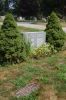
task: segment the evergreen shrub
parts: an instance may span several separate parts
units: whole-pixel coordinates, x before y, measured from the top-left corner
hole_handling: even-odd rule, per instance
[[[46,31],[45,29],[47,36],[46,37],[46,41],[52,45],[53,45],[56,50],[61,50],[64,44],[64,40],[65,34],[63,30],[61,24],[60,26],[60,21],[56,14],[57,13],[52,12],[49,18],[48,19],[48,23],[46,27]]]
[[[18,30],[16,22],[13,16],[11,15],[13,14],[8,13],[5,18],[5,19],[1,28],[0,37],[0,62],[3,63],[18,63],[25,60],[26,59],[26,55],[25,42],[23,38],[23,33],[22,36]]]

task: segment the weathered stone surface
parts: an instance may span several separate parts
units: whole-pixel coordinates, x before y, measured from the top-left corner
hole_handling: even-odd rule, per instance
[[[31,44],[31,46],[36,48],[37,47],[41,46],[42,44],[46,43],[46,32],[42,31],[38,32],[23,32],[24,35],[27,41],[28,40]]]
[[[16,96],[18,97],[22,96],[20,97],[25,96],[26,96],[39,89],[40,85],[39,87],[39,84],[35,83],[31,83],[27,85],[23,88],[22,88],[16,92]]]

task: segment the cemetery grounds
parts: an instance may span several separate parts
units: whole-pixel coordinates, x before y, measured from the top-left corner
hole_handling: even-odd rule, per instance
[[[15,65],[15,64],[7,66],[7,65],[3,67],[2,65],[0,68],[0,100],[66,100],[66,51],[62,51],[58,53],[55,55],[51,55],[53,56],[37,59],[28,58],[27,61],[22,63],[18,64]],[[27,96],[17,98],[17,96],[15,96],[17,90],[19,90],[24,87],[25,87],[27,84],[35,82],[39,84],[39,89],[31,93]],[[28,27],[27,29],[23,27],[24,30],[28,30],[29,31]],[[37,30],[31,29],[29,30],[35,31]],[[20,29],[22,28],[20,27],[19,27]]]
[[[66,100],[66,51],[62,51],[60,52],[55,55],[53,55],[49,57],[37,59],[32,59],[28,58],[27,61],[19,64],[6,66],[3,67],[2,65],[0,68],[0,100]],[[20,98],[15,97],[16,91],[19,90],[27,85],[28,84],[33,82],[37,82],[40,86],[40,88],[36,91],[32,92],[30,95],[23,97],[18,97]]]

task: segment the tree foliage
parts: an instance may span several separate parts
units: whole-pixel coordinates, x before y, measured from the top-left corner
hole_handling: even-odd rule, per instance
[[[40,0],[16,0],[16,6],[17,14],[20,15],[24,16],[25,18],[25,16],[28,17],[33,16],[37,16],[38,13],[40,8],[40,2],[39,4]]]
[[[47,42],[48,42],[54,46],[56,50],[57,48],[57,50],[61,49],[64,44],[64,38],[65,34],[63,30],[62,29],[61,25],[60,24],[59,18],[57,16],[54,12],[52,12],[48,20],[48,23],[46,27],[46,31],[47,37],[46,38]]]
[[[4,13],[4,0],[0,0],[0,15],[3,15]]]
[[[0,62],[2,63],[6,62],[4,63],[15,63],[25,60],[26,56],[25,44],[23,40],[25,39],[23,39],[23,35],[21,36],[22,35],[18,32],[17,25],[12,15],[8,13],[6,16],[1,29],[0,36]]]
[[[17,13],[18,15],[27,16],[36,16],[36,13],[38,17],[40,15],[47,16],[53,11],[60,13],[62,16],[65,15],[66,15],[65,13],[66,9],[66,0],[14,0],[18,3],[16,3],[17,9]]]
[[[13,12],[18,16],[29,16],[27,17],[34,16],[40,17],[43,16],[47,16],[53,11],[58,12],[56,13],[60,13],[62,18],[65,16],[66,16],[66,0],[0,0],[0,5],[1,3],[0,7],[1,11],[3,10],[2,7],[4,7],[4,11],[8,11],[9,9],[9,4],[12,3],[13,3],[13,7],[15,8],[11,9],[9,10],[13,10],[11,11]],[[2,5],[3,3],[4,1],[4,5]]]

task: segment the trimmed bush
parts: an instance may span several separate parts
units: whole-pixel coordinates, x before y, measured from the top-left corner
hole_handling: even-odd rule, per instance
[[[62,49],[60,48],[62,48],[64,44],[64,40],[65,34],[60,24],[60,21],[56,14],[55,14],[53,11],[48,19],[48,23],[46,27],[46,31],[45,29],[47,35],[46,40],[47,42],[54,46],[55,49],[60,50]]]
[[[5,19],[1,28],[0,37],[0,62],[3,63],[18,63],[25,60],[26,58],[26,54],[25,43],[23,37],[24,36],[20,34],[17,28],[17,25],[15,21],[13,16],[11,15],[13,14],[8,13],[5,18]]]

